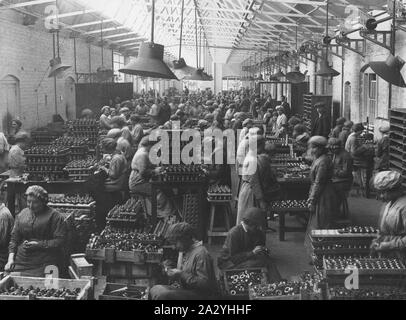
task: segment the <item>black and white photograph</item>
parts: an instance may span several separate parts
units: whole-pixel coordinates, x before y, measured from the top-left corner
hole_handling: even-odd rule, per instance
[[[212,316],[253,317],[283,301],[325,301],[406,300],[406,43],[406,0],[0,0],[0,307],[11,301],[92,301],[102,307],[116,300],[146,313],[147,319],[193,319]]]

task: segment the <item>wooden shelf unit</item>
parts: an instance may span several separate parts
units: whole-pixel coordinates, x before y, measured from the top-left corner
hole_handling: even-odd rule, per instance
[[[400,172],[405,179],[406,177],[406,109],[393,108],[390,111],[390,168]],[[406,183],[403,183],[403,186],[406,187]]]

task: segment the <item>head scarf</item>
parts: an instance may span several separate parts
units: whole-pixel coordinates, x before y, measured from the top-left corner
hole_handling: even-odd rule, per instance
[[[40,186],[35,185],[33,186],[28,187],[25,193],[26,196],[30,195],[35,197],[39,199],[41,201],[46,204],[48,203],[48,193],[44,188]]]
[[[393,190],[401,186],[402,181],[402,177],[400,173],[395,171],[385,171],[377,174],[374,179],[374,186],[377,191],[388,191]]]
[[[390,126],[381,126],[379,129],[379,130],[382,134],[389,133],[390,131]]]
[[[313,145],[317,147],[326,147],[328,143],[328,141],[325,137],[319,136],[314,136],[308,141],[309,145]]]

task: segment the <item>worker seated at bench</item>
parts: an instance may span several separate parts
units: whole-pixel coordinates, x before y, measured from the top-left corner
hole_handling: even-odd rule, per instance
[[[250,208],[245,213],[241,223],[233,228],[229,231],[218,260],[218,265],[221,270],[233,270],[255,268],[267,268],[270,281],[275,282],[280,280],[280,275],[276,267],[270,257],[268,248],[265,247],[266,237],[264,230],[266,223],[266,213],[262,210],[258,208]]]
[[[203,243],[196,240],[194,236],[195,232],[190,224],[186,223],[178,223],[173,226],[169,232],[168,240],[175,242],[177,250],[184,256],[180,267],[173,269],[169,267],[170,263],[165,263],[165,271],[170,280],[178,283],[180,288],[174,285],[170,286],[158,285],[153,287],[150,291],[150,299],[155,300],[208,300],[218,298],[217,280],[215,274],[213,261],[208,251],[203,245]]]

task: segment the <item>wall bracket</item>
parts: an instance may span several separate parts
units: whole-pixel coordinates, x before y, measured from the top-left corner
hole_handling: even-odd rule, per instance
[[[375,31],[361,30],[360,32],[360,36],[366,40],[370,41],[390,51],[391,49],[391,43],[392,31]]]
[[[356,53],[362,56],[363,57],[365,57],[366,49],[366,40],[364,39],[348,39],[344,40],[336,39],[337,44],[348,50]]]

